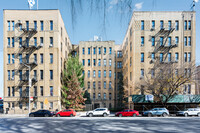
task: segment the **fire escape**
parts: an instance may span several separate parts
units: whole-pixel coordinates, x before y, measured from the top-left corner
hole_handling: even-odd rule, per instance
[[[44,47],[43,46],[42,42],[38,47],[37,39],[33,38],[34,35],[37,34],[37,24],[33,23],[28,24],[30,23],[27,20],[26,23],[21,23],[23,22],[19,21],[18,22],[16,25],[17,33],[15,33],[15,41],[18,42],[19,42],[19,47],[18,51],[15,52],[15,58],[19,60],[19,64],[16,71],[16,74],[19,75],[19,81],[17,87],[18,88],[22,87],[23,86],[28,86],[29,79],[29,75],[34,68],[38,65],[37,62],[37,54],[36,56],[35,54],[33,58],[30,58],[31,54],[32,56],[34,52],[42,47]],[[22,95],[20,97],[20,101],[27,101],[28,99],[28,93],[27,89],[25,89],[22,91]],[[34,71],[34,75],[30,75],[31,84],[32,82],[31,86],[37,82],[37,71]],[[30,67],[30,73],[28,68],[28,67]],[[32,40],[34,41],[31,41]]]

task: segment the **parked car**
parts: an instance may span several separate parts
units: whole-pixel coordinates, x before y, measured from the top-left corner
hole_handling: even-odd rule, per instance
[[[47,110],[39,110],[35,112],[31,112],[29,115],[29,117],[52,117],[53,115],[53,113]]]
[[[93,116],[101,116],[105,117],[110,115],[110,111],[106,108],[98,108],[92,111],[88,111],[86,114],[86,116],[92,117]]]
[[[165,108],[154,108],[148,111],[143,112],[143,116],[149,116],[147,117],[157,116],[161,116],[165,117],[169,115],[169,111]]]
[[[196,116],[200,117],[200,108],[189,108],[183,111],[178,111],[176,115],[178,116],[182,115],[186,117],[189,116]]]
[[[123,111],[115,113],[115,116],[121,117],[124,116],[133,116],[134,117],[139,116],[139,112],[135,110],[129,109],[131,110],[127,109],[124,109]]]
[[[56,114],[57,117],[70,116],[71,117],[76,116],[76,112],[72,109],[66,109],[62,111],[61,111]]]

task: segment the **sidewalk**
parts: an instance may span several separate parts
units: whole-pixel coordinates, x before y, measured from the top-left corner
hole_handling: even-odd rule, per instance
[[[2,118],[9,117],[7,118],[16,117],[14,118],[19,117],[28,117],[28,114],[0,114],[0,118]]]

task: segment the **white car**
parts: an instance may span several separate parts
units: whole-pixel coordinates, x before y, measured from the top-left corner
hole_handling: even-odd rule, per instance
[[[190,116],[195,116],[193,115],[200,117],[200,108],[189,108],[183,111],[178,111],[176,115],[178,116],[179,115],[184,115],[185,117]]]
[[[86,116],[92,117],[93,116],[101,116],[105,117],[110,115],[110,111],[106,108],[96,108],[96,109],[92,111],[88,111],[86,114]]]

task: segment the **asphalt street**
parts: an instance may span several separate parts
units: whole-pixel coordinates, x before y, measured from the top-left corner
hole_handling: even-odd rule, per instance
[[[164,133],[174,132],[175,133],[200,133],[200,117],[165,117],[167,118],[159,117],[154,117],[150,118],[146,117],[135,117],[137,118],[129,117],[120,118],[116,117],[91,117],[93,118],[85,117],[72,117],[74,118],[67,117],[63,117],[59,118],[55,117],[47,118],[29,118],[27,117],[9,118],[3,117],[5,118],[0,118],[0,133],[57,133],[62,132],[69,133],[67,132],[74,133],[85,133],[90,132],[94,133],[103,132],[115,132],[119,133],[124,132],[128,133],[130,132],[147,133],[151,132]]]

